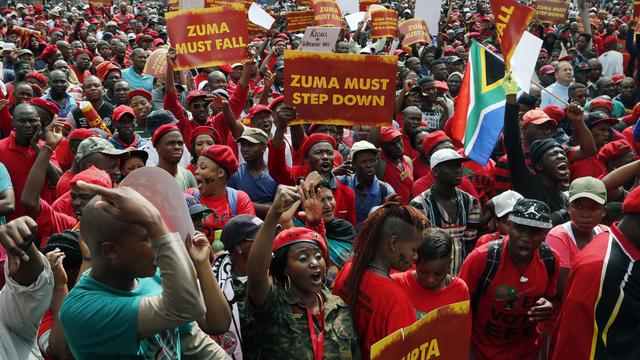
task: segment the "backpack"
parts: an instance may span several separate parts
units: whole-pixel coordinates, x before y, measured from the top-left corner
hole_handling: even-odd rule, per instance
[[[489,242],[488,249],[487,262],[478,283],[472,302],[474,306],[477,305],[479,298],[484,294],[495,277],[498,271],[503,247],[502,239]],[[538,252],[544,264],[550,281],[555,272],[556,259],[551,249],[544,241],[538,248]]]
[[[237,211],[238,193],[236,189],[230,187],[226,187],[226,191],[227,199],[233,216],[237,216]],[[193,195],[196,200],[200,201],[201,195],[199,189],[195,189]]]

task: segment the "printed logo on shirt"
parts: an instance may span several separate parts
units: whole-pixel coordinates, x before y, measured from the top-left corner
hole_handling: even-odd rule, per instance
[[[505,310],[509,310],[513,309],[518,299],[517,289],[511,287],[506,284],[502,284],[496,288],[495,293],[496,297],[504,302],[504,306]]]
[[[502,302],[504,306],[492,306],[490,310],[490,316],[483,327],[484,334],[489,337],[501,340],[512,340],[526,335],[535,328],[534,324],[529,321],[527,313],[522,309],[529,309],[534,306],[538,297],[530,296],[521,296],[516,289],[506,284],[502,284],[496,287],[493,300],[496,302]]]

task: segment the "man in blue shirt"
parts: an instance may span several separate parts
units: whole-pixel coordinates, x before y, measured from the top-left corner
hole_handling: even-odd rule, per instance
[[[277,182],[270,176],[264,159],[264,155],[269,139],[268,135],[261,129],[247,127],[237,141],[240,144],[242,157],[246,161],[238,167],[238,171],[229,178],[228,182],[228,186],[246,192],[253,202],[256,214],[262,218],[266,215],[273,200],[278,186]]]
[[[143,72],[147,59],[147,54],[143,49],[137,48],[132,52],[131,57],[133,65],[127,69],[123,70],[121,74],[123,79],[127,81],[130,85],[132,90],[140,88],[151,92],[154,88],[154,77]]]
[[[386,196],[395,194],[394,189],[388,184],[376,178],[376,172],[379,159],[379,150],[372,144],[367,141],[362,140],[353,144],[350,155],[355,172],[354,176],[339,176],[338,180],[352,189],[355,195],[356,215],[356,229],[367,218],[372,208],[384,204]]]
[[[49,92],[42,97],[43,99],[51,101],[57,105],[59,109],[58,116],[65,119],[68,115],[77,105],[71,94],[67,93],[67,89],[69,84],[67,75],[62,70],[54,70],[49,73],[49,83],[50,87]]]
[[[568,92],[568,88],[574,81],[574,77],[573,68],[570,63],[563,61],[555,67],[555,77],[556,81],[545,89],[548,91],[543,91],[541,97],[541,102],[540,107],[543,108],[550,105],[556,105],[564,109],[569,98]]]

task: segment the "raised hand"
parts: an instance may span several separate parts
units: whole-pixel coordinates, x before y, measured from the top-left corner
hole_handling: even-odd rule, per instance
[[[274,211],[276,214],[280,215],[289,210],[295,203],[300,201],[300,196],[297,191],[296,187],[281,185],[278,188],[270,211]]]
[[[195,236],[192,237],[190,236],[186,239],[185,244],[188,252],[191,259],[195,265],[204,263],[209,261],[211,249],[209,242],[207,238],[203,233],[196,231]]]
[[[47,126],[44,130],[44,137],[45,145],[52,149],[54,149],[59,145],[63,138],[63,132],[65,125],[65,123],[57,118],[57,116],[53,119],[52,123]]]
[[[56,249],[47,253],[46,257],[51,267],[54,277],[54,281],[55,285],[60,286],[67,284],[67,275],[65,270],[63,266],[63,262],[65,255],[60,249],[56,248]]]
[[[300,195],[302,204],[304,211],[299,212],[298,215],[306,221],[304,222],[312,226],[319,224],[322,220],[322,203],[316,194],[314,182],[307,183],[303,180],[300,184],[298,192]]]
[[[12,275],[19,269],[21,261],[29,261],[28,249],[33,246],[33,240],[37,230],[37,224],[33,219],[27,216],[23,216],[7,223],[6,225],[0,228],[0,245],[5,248],[9,256],[9,274]]]

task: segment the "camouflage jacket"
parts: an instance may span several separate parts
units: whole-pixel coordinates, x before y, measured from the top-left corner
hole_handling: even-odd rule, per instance
[[[307,313],[294,313],[294,306],[303,307],[295,296],[281,286],[273,284],[263,309],[256,309],[249,305],[243,307],[241,314],[242,333],[243,342],[242,346],[244,359],[268,359],[315,360],[308,325]],[[324,310],[325,329],[323,359],[361,359],[359,347],[350,313],[346,304],[338,297],[331,294],[327,289],[323,287],[322,292],[325,299]],[[246,296],[244,301],[248,303]]]

